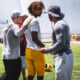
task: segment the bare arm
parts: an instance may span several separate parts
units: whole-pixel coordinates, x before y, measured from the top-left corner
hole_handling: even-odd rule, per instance
[[[38,33],[36,31],[32,31],[31,33],[32,37],[32,40],[40,47],[45,47],[45,46],[38,38]]]
[[[66,37],[64,28],[62,26],[56,27],[55,28],[56,41],[54,44],[52,44],[54,45],[49,48],[41,48],[40,51],[44,53],[46,53],[55,52],[60,50],[64,48],[66,41]]]
[[[53,52],[58,51],[64,48],[66,41],[65,31],[63,27],[61,25],[60,27],[56,28],[58,27],[55,27],[55,33],[57,42],[51,47],[48,49],[47,48],[47,52]]]

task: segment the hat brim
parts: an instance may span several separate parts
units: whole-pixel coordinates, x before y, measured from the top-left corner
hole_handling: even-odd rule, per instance
[[[63,13],[59,14],[60,15],[47,11],[43,12],[45,13],[49,13],[48,14],[54,17],[59,17],[63,18],[64,16],[64,14]]]

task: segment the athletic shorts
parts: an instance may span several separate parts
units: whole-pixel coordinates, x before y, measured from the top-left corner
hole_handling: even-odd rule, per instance
[[[35,76],[36,73],[37,75],[38,76],[43,76],[45,72],[45,59],[44,54],[37,50],[33,50],[33,49],[26,48],[26,50],[25,54],[27,66],[28,72],[28,76]]]
[[[21,56],[22,68],[26,68],[26,63],[25,56]]]

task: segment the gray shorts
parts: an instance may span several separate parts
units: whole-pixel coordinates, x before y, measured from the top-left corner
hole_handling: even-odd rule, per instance
[[[22,68],[26,68],[27,67],[26,64],[25,56],[21,56]]]

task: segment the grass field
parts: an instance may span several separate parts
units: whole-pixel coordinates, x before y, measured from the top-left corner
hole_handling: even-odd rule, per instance
[[[73,69],[72,80],[80,80],[80,44],[72,44],[71,42],[71,48],[74,54],[74,65]],[[44,80],[55,80],[55,75],[54,77],[55,73],[54,75],[54,70],[53,68],[51,72],[45,72]],[[0,46],[0,77],[1,75],[4,71],[4,66],[1,58],[2,48]],[[49,55],[45,55],[46,61],[48,63],[52,64],[53,66],[54,62],[53,57],[50,53]],[[50,46],[50,43],[43,43],[46,44],[48,46]],[[22,74],[19,79],[20,80],[22,80]],[[27,69],[26,71],[26,76],[27,74]],[[36,80],[36,76],[35,79],[33,80]]]

